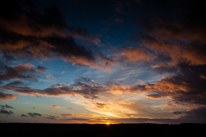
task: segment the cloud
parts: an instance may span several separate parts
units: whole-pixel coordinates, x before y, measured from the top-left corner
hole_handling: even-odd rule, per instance
[[[15,60],[14,57],[6,53],[5,54],[4,52],[2,57],[6,63],[7,62],[14,61]]]
[[[155,93],[153,94],[145,95],[144,97],[150,98],[153,99],[161,99],[165,97],[160,94]]]
[[[59,116],[65,116],[63,117],[67,116],[71,116],[80,117],[84,117],[87,116],[85,117],[89,116],[87,117],[93,116],[95,115],[89,114],[79,113],[81,114],[62,114]]]
[[[33,68],[35,67],[31,64],[17,64],[19,65],[12,66],[8,66],[2,67],[2,69],[0,71],[0,80],[5,80],[16,79],[20,78],[25,79],[32,79],[39,78],[31,73],[35,73],[36,72]],[[27,73],[29,74],[26,74]]]
[[[152,55],[148,50],[144,48],[140,48],[126,47],[121,47],[123,48],[119,51],[116,51],[114,54],[114,55],[118,61],[132,62],[134,63],[138,61],[151,61],[149,60],[153,59]]]
[[[50,115],[46,117],[47,119],[56,120],[58,118],[56,116],[52,116]]]
[[[79,95],[85,97],[83,98],[92,99],[97,99],[99,93],[121,94],[127,93],[136,94],[138,93],[133,87],[122,82],[117,83],[111,82],[107,82],[103,84],[101,84],[90,79],[85,77],[79,77],[79,78],[75,80],[75,83],[71,85],[59,84],[52,85],[48,88],[42,89],[33,89],[29,87],[25,86],[20,86],[25,84],[22,83],[24,82],[15,82],[15,84],[13,83],[12,82],[0,87],[0,90],[3,91],[9,91],[14,92],[25,95],[36,96],[58,96],[75,95]],[[21,85],[15,85],[16,83],[20,83]]]
[[[166,101],[165,104],[166,102],[166,106],[173,107],[177,107],[181,106],[177,104],[173,101]]]
[[[86,117],[84,116],[88,117],[93,116],[92,114],[87,114],[82,113],[78,114],[74,114],[74,116],[81,117]]]
[[[205,79],[206,79],[206,76],[204,74],[200,74],[200,78]]]
[[[13,111],[9,111],[2,109],[0,110],[0,114],[10,115],[15,113],[11,112]]]
[[[57,84],[58,85],[53,85],[50,87],[42,90],[38,89],[32,89],[29,87],[22,87],[12,86],[8,84],[7,85],[0,87],[0,90],[5,91],[9,91],[16,92],[20,94],[35,96],[40,96],[38,95],[47,96],[57,96],[70,95],[74,95],[75,93],[71,87],[67,85],[61,84],[63,85]]]
[[[51,109],[62,108],[62,107],[55,105],[53,105],[49,107]]]
[[[27,117],[27,115],[23,114],[21,114],[21,117]]]
[[[122,82],[116,82],[118,83],[112,82],[107,82],[103,84],[101,84],[90,79],[86,77],[79,77],[79,78],[75,80],[75,84],[71,85],[78,88],[77,89],[76,91],[86,94],[83,96],[86,98],[94,98],[92,99],[98,98],[97,94],[100,93],[120,94],[129,93],[137,93],[136,91],[131,88],[131,86],[126,84]]]
[[[206,107],[197,107],[199,108],[190,109],[192,110],[182,111],[174,111],[173,114],[178,115],[180,115],[179,119],[198,119],[196,118],[201,119],[202,119],[206,120]]]
[[[0,105],[0,106],[3,110],[5,108],[9,108],[13,109],[14,108],[6,104],[4,105]]]
[[[176,65],[168,64],[160,63],[157,65],[152,66],[153,69],[158,72],[162,74],[162,73],[166,72],[169,73],[173,73],[178,72],[178,69]]]
[[[119,101],[119,104],[127,105],[131,105],[135,103],[135,102],[122,101]]]
[[[61,116],[73,116],[73,114],[61,114]]]
[[[168,99],[164,102],[166,107],[172,107],[174,117],[179,117],[179,121],[195,119],[199,118],[205,122],[205,117],[203,117],[205,108],[200,106],[206,106],[206,82],[205,78],[206,74],[205,72],[206,66],[206,53],[205,43],[206,29],[205,25],[206,21],[204,14],[205,9],[201,0],[194,3],[183,1],[161,1],[155,2],[150,0],[148,1],[135,1],[136,4],[131,5],[137,9],[134,11],[140,11],[135,13],[131,13],[133,15],[137,15],[136,13],[140,13],[136,19],[136,26],[140,28],[132,40],[137,44],[132,47],[131,55],[127,50],[122,49],[122,53],[125,53],[123,60],[126,63],[135,63],[138,61],[143,61],[151,66],[154,71],[165,75],[161,79],[153,81],[149,83],[142,83],[132,86],[131,89],[141,93],[144,97],[156,100],[159,99]],[[180,111],[180,108],[187,108],[188,111]],[[132,55],[132,51],[137,54]]]
[[[46,76],[47,79],[57,79],[51,76]]]
[[[37,113],[33,113],[29,112],[28,115],[32,117],[39,116],[43,116],[41,114]]]
[[[167,76],[157,81],[156,82],[155,84],[139,85],[136,86],[135,89],[146,93],[153,93],[146,96],[149,97],[155,97],[160,98],[167,97],[176,101],[177,102],[185,102],[193,104],[206,104],[205,100],[206,98],[205,90],[206,80],[198,76],[201,74],[205,74],[206,65],[198,66],[190,66],[183,64],[181,64],[180,66],[179,64],[180,72],[173,75]]]
[[[106,109],[104,110],[110,110],[110,106],[109,108],[106,104],[102,103],[95,102],[95,106],[100,109],[104,109],[102,110]]]
[[[182,112],[178,111],[174,111],[173,114],[184,114]]]
[[[176,64],[184,62],[190,65],[202,65],[206,64],[206,61],[203,59],[206,57],[204,53],[205,53],[206,49],[204,45],[206,44],[205,37],[206,28],[204,25],[206,22],[203,12],[206,11],[201,0],[195,3],[191,3],[186,1],[182,1],[180,2],[176,0],[171,2],[171,1],[166,2],[161,0],[157,3],[149,0],[150,1],[137,1],[134,5],[141,13],[137,19],[136,25],[144,30],[138,32],[136,36],[136,42],[143,47],[148,49],[152,51],[156,55],[166,55],[170,57],[172,61],[176,63]],[[153,14],[155,11],[155,15]],[[190,10],[193,9],[194,11]],[[176,18],[173,17],[176,16]]]
[[[19,97],[17,94],[8,94],[1,92],[0,93],[0,100],[12,100]]]
[[[100,45],[101,42],[99,38],[98,39],[98,35],[94,35],[94,34],[92,35],[88,30],[81,28],[77,26],[72,26],[74,27],[69,27],[68,31],[72,37],[79,39],[81,39],[89,41],[97,45]]]
[[[41,72],[43,72],[49,69],[45,68],[47,67],[38,66],[36,70],[36,71]]]
[[[48,8],[44,8],[41,13],[36,9],[39,9],[32,4],[19,3],[15,0],[11,0],[6,2],[1,5],[0,24],[2,26],[0,29],[0,37],[3,39],[0,43],[0,52],[13,56],[20,58],[26,57],[27,59],[42,58],[48,59],[53,58],[61,58],[65,61],[73,64],[82,64],[94,68],[103,70],[108,71],[111,66],[115,64],[111,59],[106,58],[99,52],[91,50],[91,48],[81,45],[80,45],[75,42],[75,38],[84,40],[89,41],[95,44],[99,44],[100,42],[97,35],[90,34],[86,29],[83,29],[77,26],[68,26],[61,12],[58,8],[54,6]],[[12,8],[12,11],[8,10]]]

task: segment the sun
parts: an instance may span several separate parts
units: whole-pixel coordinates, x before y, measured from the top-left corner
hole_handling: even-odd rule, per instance
[[[106,123],[106,125],[110,125],[110,123]]]

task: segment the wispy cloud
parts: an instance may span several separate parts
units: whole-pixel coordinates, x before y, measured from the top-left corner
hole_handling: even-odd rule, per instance
[[[43,116],[41,114],[37,113],[33,113],[29,112],[28,115],[34,118],[34,117],[39,116]]]
[[[51,109],[62,108],[62,107],[55,105],[53,105],[49,107]]]
[[[46,76],[47,79],[57,79],[54,77],[50,76]]]

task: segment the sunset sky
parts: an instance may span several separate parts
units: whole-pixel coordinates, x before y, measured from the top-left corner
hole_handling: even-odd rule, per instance
[[[201,0],[190,2],[183,0],[115,0],[32,0],[8,0],[0,2],[0,122],[63,123],[177,123],[193,122],[198,123],[206,123],[206,12],[205,3]]]

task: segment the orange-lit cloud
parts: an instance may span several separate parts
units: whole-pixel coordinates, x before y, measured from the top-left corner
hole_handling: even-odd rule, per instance
[[[166,102],[166,106],[173,107],[179,107],[180,105],[175,103],[174,101],[166,101],[165,104]]]
[[[16,94],[8,94],[1,92],[0,93],[0,100],[15,100],[13,99],[20,97]]]
[[[123,101],[119,101],[119,104],[127,105],[131,105],[135,103],[133,102]]]
[[[98,109],[109,110],[110,110],[110,107],[103,103],[100,103],[96,102],[95,105]]]
[[[49,107],[51,109],[62,108],[62,107],[55,105],[53,105]]]
[[[121,51],[117,51],[117,52],[113,54],[116,56],[117,60],[121,61],[132,62],[134,63],[138,61],[149,61],[153,58],[151,53],[147,50],[143,48],[133,48],[123,47]]]
[[[38,58],[43,58],[47,59],[54,58],[60,58],[73,64],[80,64],[90,66],[90,67],[106,71],[110,71],[110,67],[116,63],[99,52],[97,53],[92,51],[89,47],[78,45],[75,41],[75,39],[80,39],[88,41],[93,44],[100,45],[101,42],[96,34],[91,34],[88,30],[81,28],[77,26],[68,26],[61,12],[57,7],[53,6],[48,8],[44,8],[42,13],[37,10],[33,11],[33,10],[25,5],[23,6],[15,0],[12,5],[8,2],[3,4],[3,8],[8,6],[14,10],[12,11],[5,9],[0,18],[0,25],[2,26],[0,30],[0,37],[4,40],[0,42],[0,52],[2,52],[14,56],[22,58],[26,57],[31,59]],[[5,16],[8,12],[12,16]],[[23,9],[28,9],[28,11]]]
[[[159,80],[154,84],[140,85],[134,86],[135,89],[145,93],[150,93],[144,97],[148,97],[154,99],[159,99],[167,97],[171,99],[173,99],[177,102],[185,102],[193,104],[206,104],[205,99],[206,99],[205,88],[205,83],[206,81],[200,77],[200,74],[205,74],[205,66],[193,66],[191,67],[187,65],[184,65],[180,67],[181,72],[174,75],[167,76]],[[173,105],[171,104],[166,103],[171,106]]]
[[[205,79],[206,79],[206,76],[204,74],[200,74],[200,78]]]
[[[61,116],[73,116],[73,114],[61,114]]]

